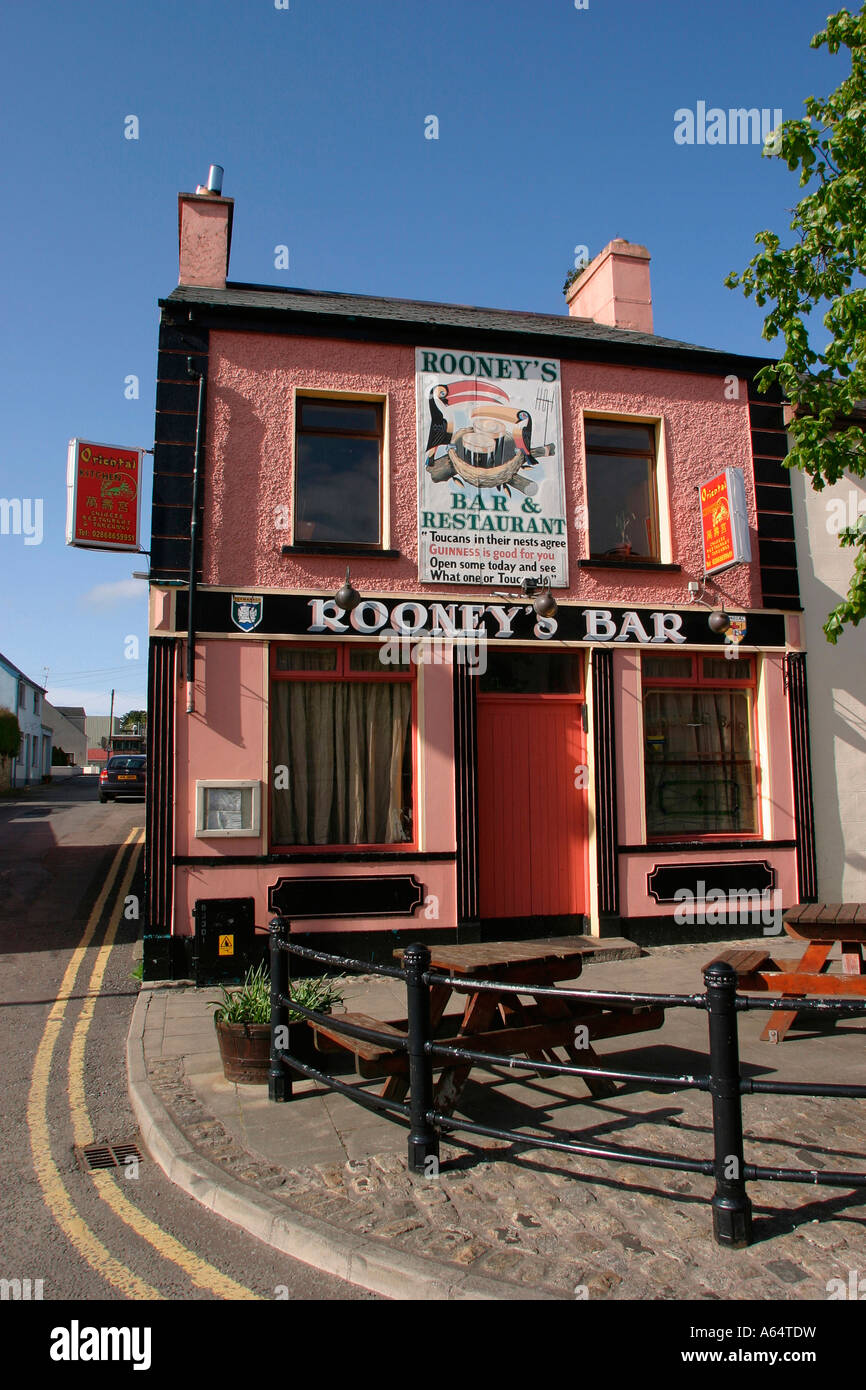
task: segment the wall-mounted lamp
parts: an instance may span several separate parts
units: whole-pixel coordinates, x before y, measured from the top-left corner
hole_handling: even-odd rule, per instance
[[[554,597],[548,585],[538,593],[533,602],[533,607],[535,612],[539,617],[546,618],[553,618],[557,612],[558,606]]]
[[[553,618],[558,610],[558,606],[550,588],[549,581],[542,585],[532,578],[526,578],[521,581],[520,591],[524,598],[533,598],[533,608],[538,617]],[[494,591],[494,596],[507,599],[514,596],[506,592]]]
[[[344,612],[348,613],[355,609],[361,600],[361,595],[353,586],[350,579],[349,565],[347,566],[344,583],[336,593],[334,597],[334,603]]]
[[[708,618],[708,626],[713,633],[720,634],[727,632],[731,625],[731,618],[723,608],[711,612]],[[706,592],[706,575],[703,582],[696,580],[690,580],[687,586],[689,603],[697,602],[707,607],[712,607],[703,596]]]

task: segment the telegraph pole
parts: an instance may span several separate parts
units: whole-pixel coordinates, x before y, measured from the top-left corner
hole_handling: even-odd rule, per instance
[[[111,689],[111,696],[107,752],[109,759],[112,753],[113,733],[113,712],[114,706],[115,690]]]

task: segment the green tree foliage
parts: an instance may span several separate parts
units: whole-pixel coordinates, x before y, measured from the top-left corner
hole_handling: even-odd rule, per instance
[[[4,707],[0,709],[0,756],[7,757],[17,757],[20,748],[21,732],[17,717],[12,711]]]
[[[785,462],[808,473],[816,490],[840,480],[846,472],[866,478],[866,436],[863,425],[851,423],[852,411],[866,399],[866,289],[862,283],[866,265],[866,3],[856,16],[844,9],[828,18],[826,28],[811,39],[812,48],[826,47],[832,55],[848,49],[852,71],[827,99],[807,98],[805,119],[785,121],[764,156],[784,159],[791,171],[799,171],[799,187],[808,189],[793,211],[794,244],[785,249],[774,232],[762,231],[754,240],[762,248],[741,274],[731,273],[724,282],[730,289],[739,286],[760,305],[773,304],[762,329],[766,339],[783,335],[787,347],[780,361],[759,371],[757,382],[762,392],[777,384],[796,411],[789,427],[792,445]],[[853,570],[847,597],[829,616],[823,628],[829,641],[835,643],[847,623],[855,625],[866,615],[866,517],[860,516],[856,525],[840,531],[840,545],[854,547]],[[831,338],[821,350],[814,345],[815,326],[807,321],[819,309]]]
[[[147,710],[131,710],[123,716],[120,722],[120,732],[132,732],[134,726],[139,725],[139,730],[142,734],[146,732],[147,720]]]

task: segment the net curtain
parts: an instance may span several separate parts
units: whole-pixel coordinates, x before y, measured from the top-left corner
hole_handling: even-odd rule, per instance
[[[411,687],[408,683],[318,682],[277,682],[272,689],[273,753],[274,771],[282,765],[288,769],[288,786],[273,793],[273,837],[277,844],[387,844],[411,839],[408,810],[404,810],[404,769],[411,729]]]

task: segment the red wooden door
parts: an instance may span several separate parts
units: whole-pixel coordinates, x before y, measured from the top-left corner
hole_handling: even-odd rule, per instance
[[[481,918],[535,917],[580,914],[588,911],[586,859],[587,824],[585,746],[580,701],[556,697],[510,697],[506,695],[478,695],[478,727],[479,898]]]

